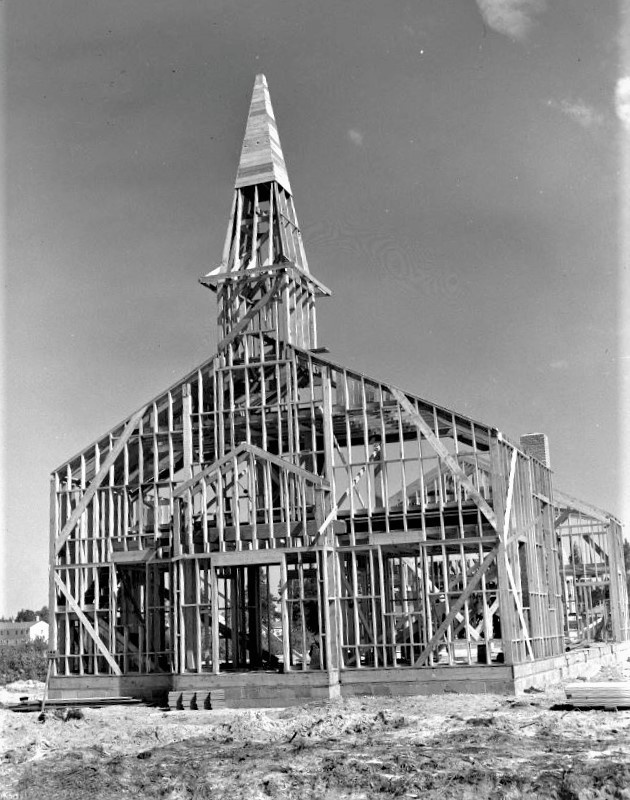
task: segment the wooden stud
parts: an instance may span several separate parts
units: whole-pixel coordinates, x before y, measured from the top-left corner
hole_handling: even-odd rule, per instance
[[[56,553],[60,551],[73,531],[77,523],[91,501],[95,497],[97,490],[109,473],[109,469],[121,452],[145,413],[147,407],[145,406],[134,414],[126,425],[116,444],[109,453],[105,461],[92,481],[61,531],[56,542]]]
[[[114,675],[121,675],[121,671],[118,665],[112,657],[92,624],[87,618],[70,592],[62,581],[57,573],[54,573],[54,580],[57,587],[63,595],[67,603],[75,614],[90,637],[109,665]]]

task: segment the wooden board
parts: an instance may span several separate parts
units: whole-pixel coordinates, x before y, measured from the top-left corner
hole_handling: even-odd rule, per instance
[[[565,692],[567,699],[571,705],[581,708],[594,708],[598,707],[611,708],[630,708],[630,681],[609,681],[605,682],[583,682],[566,685]]]

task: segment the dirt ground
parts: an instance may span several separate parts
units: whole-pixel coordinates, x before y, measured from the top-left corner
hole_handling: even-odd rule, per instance
[[[566,702],[563,687],[513,698],[490,695],[440,695],[410,698],[356,698],[283,709],[200,711],[168,711],[142,706],[81,709],[83,718],[65,720],[51,710],[40,723],[37,713],[15,713],[0,707],[0,799],[51,800],[130,798],[205,799],[360,800],[370,798],[421,798],[425,800],[545,798],[563,800],[630,799],[630,711],[551,710],[551,706]],[[20,695],[36,696],[42,685],[17,684],[0,691],[0,702],[15,702]],[[630,679],[629,664],[623,669],[609,668],[591,679]]]

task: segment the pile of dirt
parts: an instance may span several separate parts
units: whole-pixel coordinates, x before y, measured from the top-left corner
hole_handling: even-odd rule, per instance
[[[0,763],[1,799],[107,800],[126,797],[177,800],[228,797],[232,800],[298,800],[359,800],[363,798],[421,798],[425,800],[481,800],[485,798],[567,800],[630,799],[630,711],[551,711],[564,696],[561,688],[516,698],[487,695],[441,695],[405,698],[364,697],[317,703],[286,709],[196,711],[162,711],[142,706],[82,709],[83,719],[62,718],[51,713],[42,724],[35,714],[16,714],[0,709],[6,745]]]

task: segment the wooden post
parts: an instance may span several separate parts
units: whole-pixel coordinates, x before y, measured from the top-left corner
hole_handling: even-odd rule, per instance
[[[260,660],[262,644],[261,639],[262,632],[261,627],[260,588],[260,566],[253,565],[246,568],[247,572],[247,626],[249,654],[249,668],[256,669],[260,667]]]
[[[56,548],[56,537],[58,529],[58,502],[57,498],[58,476],[54,472],[50,480],[50,518],[49,551],[49,635],[48,646],[51,653],[56,653],[58,645],[57,627],[58,623],[58,613],[56,599],[57,595],[55,586]],[[58,658],[50,660],[52,675],[58,674]]]
[[[210,567],[211,590],[212,636],[212,670],[213,674],[218,675],[220,671],[220,648],[219,625],[219,598],[217,568],[211,562]]]
[[[280,592],[281,615],[282,631],[283,657],[284,671],[288,673],[291,669],[290,658],[290,622],[287,599],[288,591],[288,580],[287,571],[286,558],[283,554],[280,564],[280,579],[281,583]]]
[[[517,649],[513,640],[517,634],[517,628],[514,610],[514,604],[507,571],[508,560],[505,543],[506,533],[504,526],[505,522],[506,504],[504,499],[506,495],[505,480],[501,459],[500,444],[494,437],[491,444],[492,484],[493,503],[497,522],[497,533],[499,537],[499,547],[497,557],[498,589],[499,599],[499,612],[504,663],[511,664],[516,662]]]

